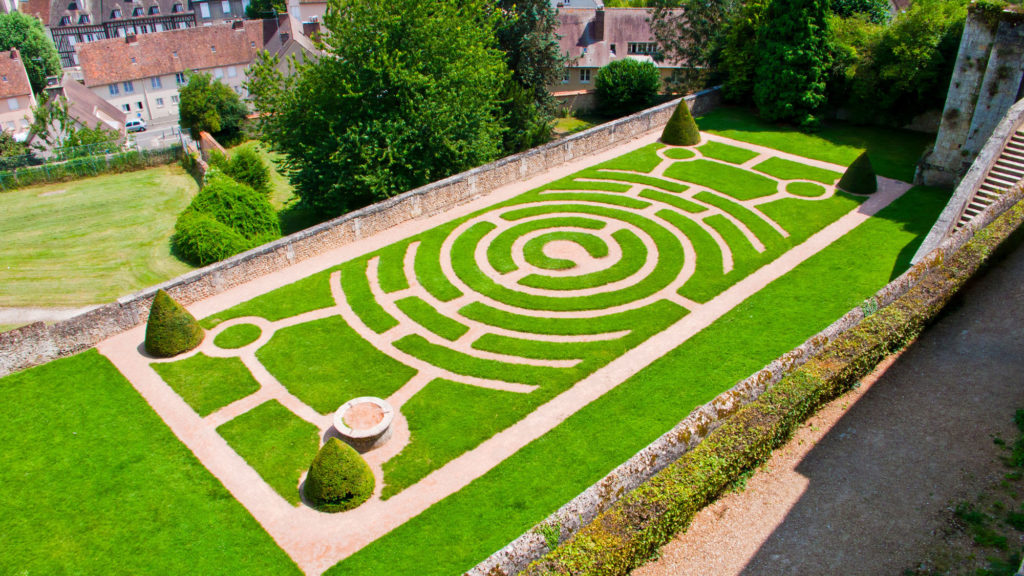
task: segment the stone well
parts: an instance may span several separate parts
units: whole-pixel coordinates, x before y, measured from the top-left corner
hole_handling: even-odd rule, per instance
[[[359,452],[363,453],[382,446],[391,438],[394,410],[385,400],[374,397],[360,397],[351,400],[342,405],[334,414],[334,426],[344,441],[348,443]]]

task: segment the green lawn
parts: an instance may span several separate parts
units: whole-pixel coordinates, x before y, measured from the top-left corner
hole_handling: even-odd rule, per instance
[[[172,362],[152,363],[152,367],[171,388],[189,404],[199,415],[204,417],[229,404],[245,397],[259,390],[260,386],[239,358],[213,358],[200,353],[188,358]]]
[[[0,533],[0,574],[23,575],[120,574],[150,575],[193,574],[299,575],[299,570],[245,510],[174,435],[114,367],[94,349],[80,354],[0,379]]]
[[[259,339],[263,331],[256,325],[243,323],[229,327],[217,335],[214,340],[214,344],[219,347],[225,349],[232,349],[241,348]]]
[[[0,194],[0,260],[3,264],[3,280],[0,284],[0,306],[78,306],[108,302],[135,291],[172,278],[190,270],[190,266],[173,256],[169,241],[176,217],[198,190],[195,181],[177,164],[127,173],[107,175],[68,182],[27,188]]]

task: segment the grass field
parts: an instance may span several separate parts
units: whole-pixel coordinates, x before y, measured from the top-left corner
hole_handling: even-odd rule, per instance
[[[174,435],[108,360],[93,350],[0,379],[0,535],[0,574],[23,575],[133,574],[159,576],[177,574],[297,575],[301,572],[249,514]]]
[[[119,297],[187,272],[192,268],[172,255],[169,241],[177,215],[189,202],[198,189],[194,180],[176,164],[128,173],[108,175],[69,182],[28,188],[0,194],[0,235],[5,239],[0,245],[0,307],[39,306],[76,306],[109,302]]]

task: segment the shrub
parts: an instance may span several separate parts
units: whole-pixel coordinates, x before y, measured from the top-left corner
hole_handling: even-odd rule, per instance
[[[651,62],[643,62],[629,58],[614,61],[600,69],[595,80],[596,95],[600,106],[604,113],[614,115],[628,113],[651,106],[660,88],[660,77],[657,67]]]
[[[270,171],[257,151],[251,146],[243,146],[236,149],[229,158],[218,150],[212,151],[209,158],[209,164],[217,169],[227,176],[239,183],[244,184],[265,195],[270,193]]]
[[[661,139],[666,144],[681,146],[691,146],[700,143],[700,134],[685,99],[679,103],[664,129]]]
[[[211,171],[204,187],[179,216],[175,226],[174,244],[179,254],[187,261],[200,265],[209,264],[275,239],[281,235],[278,217],[266,198],[248,186],[235,181],[218,171]]]
[[[375,482],[372,472],[361,456],[351,447],[336,438],[330,438],[320,450],[312,462],[305,483],[304,492],[306,497],[316,509],[325,512],[338,512],[355,508],[367,500],[372,494]]]
[[[838,188],[851,193],[865,195],[874,193],[877,189],[877,184],[876,173],[866,152],[864,152],[850,165],[838,183]]]
[[[202,342],[204,335],[203,331],[194,317],[163,290],[158,290],[151,307],[146,327],[145,348],[150,355],[163,358],[171,357],[194,348]]]

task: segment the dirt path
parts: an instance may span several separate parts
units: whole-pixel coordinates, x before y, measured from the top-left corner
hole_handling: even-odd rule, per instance
[[[972,499],[981,490],[1007,472],[999,458],[1004,453],[992,437],[1015,438],[1014,411],[1024,406],[1024,248],[1019,247],[986,275],[976,281],[918,341],[897,358],[892,358],[858,388],[825,407],[749,481],[745,491],[728,495],[699,514],[688,531],[663,548],[661,559],[632,572],[636,576],[828,574],[900,574],[917,566],[941,545],[953,503]]]

